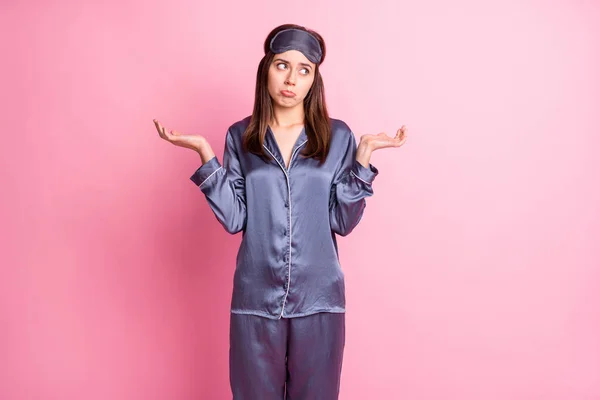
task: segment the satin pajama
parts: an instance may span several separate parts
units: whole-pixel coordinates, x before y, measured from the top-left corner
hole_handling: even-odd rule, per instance
[[[337,400],[340,386],[340,380],[345,340],[345,314],[324,312],[301,317],[272,319],[246,314],[230,314],[230,383],[234,400]]]

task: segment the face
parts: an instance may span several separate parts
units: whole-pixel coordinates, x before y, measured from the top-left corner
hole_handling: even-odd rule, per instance
[[[268,77],[268,90],[273,102],[274,107],[278,106],[282,107],[289,108],[302,104],[312,85],[314,80],[315,64],[310,61],[300,52],[296,50],[290,50],[283,53],[276,54],[269,68]]]

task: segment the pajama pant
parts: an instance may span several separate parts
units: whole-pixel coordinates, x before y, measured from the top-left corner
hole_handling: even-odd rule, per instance
[[[340,378],[345,340],[345,314],[323,312],[302,317],[286,318],[275,320],[253,315],[231,314],[230,321],[230,348],[229,355],[230,383],[234,400],[337,400],[340,386]]]

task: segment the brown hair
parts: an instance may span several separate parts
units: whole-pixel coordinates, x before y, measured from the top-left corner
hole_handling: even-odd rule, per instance
[[[253,111],[250,122],[244,133],[242,142],[244,150],[257,155],[267,161],[271,158],[265,153],[263,147],[264,139],[268,125],[272,118],[273,114],[272,100],[268,91],[268,73],[275,54],[271,51],[269,46],[272,38],[281,30],[293,28],[304,30],[312,34],[318,41],[322,50],[322,58],[319,64],[316,64],[314,72],[315,76],[312,86],[304,100],[305,119],[304,123],[308,141],[301,154],[307,157],[312,157],[319,160],[321,165],[325,160],[328,154],[331,134],[330,120],[326,105],[323,80],[318,67],[325,60],[326,50],[324,40],[317,32],[295,24],[284,24],[273,29],[268,35],[264,43],[264,55],[259,64],[256,79],[255,98]]]

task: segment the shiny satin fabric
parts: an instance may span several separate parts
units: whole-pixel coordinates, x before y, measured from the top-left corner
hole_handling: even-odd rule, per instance
[[[289,50],[297,50],[303,53],[307,59],[316,64],[320,63],[322,59],[322,51],[319,42],[313,35],[306,31],[298,29],[292,28],[278,32],[272,39],[270,43],[270,49],[273,53],[278,54],[283,53]]]
[[[319,313],[303,317],[274,320],[252,315],[230,314],[230,348],[229,352],[230,384],[234,400],[338,400],[345,341],[345,314],[327,313]]]
[[[344,275],[339,261],[336,235],[346,236],[354,229],[363,216],[367,197],[373,195],[372,183],[379,172],[371,163],[367,169],[356,160],[356,139],[347,124],[337,119],[331,119],[332,130],[330,151],[324,165],[318,166],[318,160],[304,157],[299,154],[308,139],[304,128],[294,146],[289,168],[285,168],[285,163],[271,129],[267,129],[264,145],[265,151],[273,157],[267,162],[256,155],[242,151],[242,135],[251,120],[249,116],[230,126],[226,134],[222,166],[216,156],[199,167],[190,178],[204,194],[214,214],[226,231],[232,234],[242,232],[242,240],[236,259],[231,306],[231,313],[251,314],[268,318],[297,317],[323,312],[345,313],[345,294]]]

